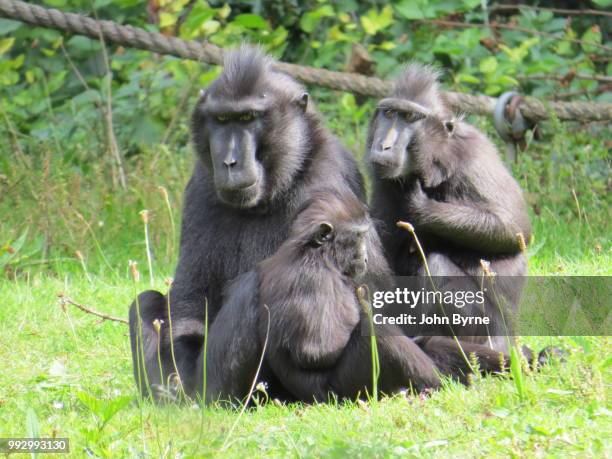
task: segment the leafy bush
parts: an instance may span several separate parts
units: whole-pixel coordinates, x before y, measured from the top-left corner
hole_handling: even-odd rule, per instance
[[[12,273],[24,266],[67,258],[78,267],[75,250],[92,255],[103,268],[101,249],[120,252],[121,263],[141,253],[141,242],[134,242],[142,227],[137,211],[152,208],[160,226],[153,234],[157,256],[171,274],[175,251],[170,244],[167,211],[156,187],[163,184],[177,210],[191,162],[187,115],[199,88],[206,85],[219,74],[217,67],[131,49],[0,18],[0,135],[6,140],[0,144],[0,245],[0,267]],[[210,1],[168,0],[150,1],[126,0],[44,0],[43,5],[137,26],[190,40],[209,41],[225,48],[247,41],[260,44],[273,55],[286,61],[345,71],[355,45],[363,45],[380,77],[393,77],[409,59],[430,63],[443,68],[445,88],[495,96],[512,88],[547,100],[569,94],[576,98],[611,101],[604,82],[572,76],[610,75],[610,18],[593,15],[563,16],[545,10],[524,8],[513,11],[484,11],[480,0],[394,0],[383,5],[377,1],[284,0],[277,2]],[[579,129],[577,124],[552,122],[541,126],[544,140],[532,142],[514,169],[526,190],[536,218],[555,218],[559,226],[578,219],[591,227],[590,241],[607,246],[596,226],[605,224],[610,192],[609,127],[595,124]],[[328,125],[361,158],[364,138],[373,104],[351,94],[338,94],[327,89],[311,88]],[[117,150],[126,163],[129,189],[120,192],[117,175]],[[497,138],[488,119],[475,117],[471,119]],[[595,6],[604,7],[607,0],[598,0]]]

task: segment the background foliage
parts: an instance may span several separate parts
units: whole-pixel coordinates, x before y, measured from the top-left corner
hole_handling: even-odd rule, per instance
[[[154,255],[164,273],[172,274],[176,250],[181,193],[190,171],[191,157],[188,134],[188,114],[198,88],[206,85],[219,73],[219,68],[118,46],[0,19],[0,134],[5,140],[0,146],[0,265],[11,276],[23,268],[56,271],[72,266],[82,267],[77,251],[90,260],[94,272],[125,265],[127,258],[143,259],[139,210],[152,209]],[[591,14],[567,15],[523,7],[502,11],[482,0],[355,1],[293,0],[270,2],[167,0],[44,0],[39,4],[141,27],[192,40],[207,40],[226,48],[246,41],[260,44],[270,53],[287,61],[339,70],[354,69],[392,78],[409,59],[435,64],[444,70],[443,84],[449,89],[494,95],[513,89],[546,99],[612,101],[609,82],[583,77],[612,75],[609,35],[611,17]],[[569,238],[546,242],[548,234],[536,232],[535,250],[545,242],[553,252],[610,254],[606,234],[610,190],[609,125],[552,122],[541,126],[542,140],[532,143],[514,167],[531,203],[536,229],[552,220]],[[365,132],[373,104],[349,94],[310,88],[329,125],[359,158],[362,154]],[[487,118],[471,118],[477,124],[498,140]],[[127,190],[120,186],[118,160],[122,161],[128,180]],[[158,186],[167,188],[175,216],[170,214]],[[576,224],[588,239],[561,227]],[[350,56],[359,47],[366,52],[365,61]],[[605,9],[609,0],[596,0],[590,6]]]

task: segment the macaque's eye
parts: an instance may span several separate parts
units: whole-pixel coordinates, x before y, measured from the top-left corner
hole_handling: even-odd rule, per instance
[[[389,109],[387,109],[383,111],[383,115],[388,119],[391,119],[393,117],[394,113],[394,111]]]
[[[408,112],[404,112],[404,117],[405,121],[409,123],[413,123],[420,120],[424,118],[424,114],[412,111],[406,111]]]
[[[252,112],[245,112],[247,113],[243,113],[239,116],[239,120],[243,122],[247,122],[252,121],[255,117],[254,113]]]
[[[215,117],[218,122],[223,123],[227,122],[229,119],[229,117],[225,115],[218,115]]]
[[[324,222],[320,224],[320,225],[311,242],[316,246],[322,246],[325,242],[330,241],[333,237],[333,227],[330,223]]]

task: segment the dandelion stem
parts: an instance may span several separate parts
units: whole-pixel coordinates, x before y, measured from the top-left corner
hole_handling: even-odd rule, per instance
[[[148,266],[151,288],[154,284],[152,263],[152,259],[150,247],[148,228],[149,216],[149,210],[142,210],[140,213],[144,226],[144,230],[146,251]]]
[[[399,227],[405,229],[410,232],[414,239],[421,257],[428,277],[431,283],[435,292],[436,287],[433,281],[433,278],[430,271],[424,251],[417,236],[413,225],[407,222],[399,221],[395,224]],[[465,353],[463,349],[459,340],[451,327],[451,331],[453,334],[453,338],[456,343],[461,354],[466,363],[472,372],[475,373],[474,369],[468,357]],[[443,314],[446,318],[447,315],[442,304],[441,306]]]

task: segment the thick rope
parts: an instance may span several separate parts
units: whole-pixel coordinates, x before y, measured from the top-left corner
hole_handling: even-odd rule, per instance
[[[98,21],[75,13],[65,13],[55,9],[49,9],[16,0],[0,0],[0,16],[21,21],[32,25],[58,29],[67,32],[86,36],[97,40],[102,37],[107,41],[121,45],[218,65],[222,64],[223,50],[213,44],[182,40],[131,26],[123,26],[111,21]],[[275,67],[305,83],[377,98],[388,96],[392,91],[394,82],[350,73],[332,71],[280,62]],[[612,103],[574,102],[544,102],[532,97],[526,97],[520,108],[524,117],[534,122],[549,119],[553,112],[559,120],[592,121],[603,121],[612,120]],[[497,99],[487,96],[453,92],[445,92],[443,96],[449,105],[456,110],[475,114],[492,115]]]

